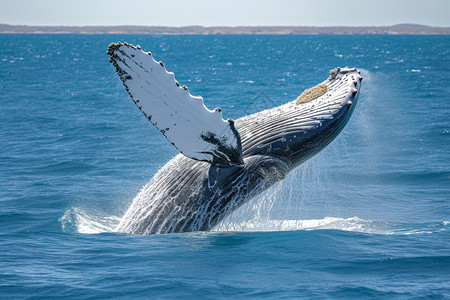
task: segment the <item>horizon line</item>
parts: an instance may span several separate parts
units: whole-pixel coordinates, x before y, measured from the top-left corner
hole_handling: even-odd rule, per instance
[[[413,27],[436,28],[450,28],[450,26],[438,26],[416,23],[399,23],[388,25],[201,25],[197,24],[183,25],[150,25],[128,24],[110,24],[92,25],[94,24],[74,25],[63,24],[57,25],[44,25],[22,24],[17,24],[1,23],[0,21],[0,26],[8,26],[43,27],[120,27],[124,26],[131,27],[168,27],[173,28],[196,27],[210,28],[221,27],[231,28],[242,27],[306,27],[310,28],[313,27],[319,28],[330,27],[351,27],[349,28],[358,27],[394,27],[398,26],[407,27]]]
[[[434,27],[426,25],[416,24],[398,24],[387,26],[266,26],[206,26],[200,25],[178,26],[169,26],[159,25],[155,26],[143,25],[101,25],[97,26],[91,25],[76,26],[66,25],[56,26],[52,25],[48,26],[42,25],[18,25],[0,24],[0,33],[5,34],[142,34],[165,35],[197,35],[231,34],[254,35],[302,35],[333,34],[337,35],[348,34],[385,34],[389,35],[410,34],[426,35],[439,34],[450,35],[450,27]]]

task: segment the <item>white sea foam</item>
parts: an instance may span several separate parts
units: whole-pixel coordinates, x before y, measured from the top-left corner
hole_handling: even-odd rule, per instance
[[[120,217],[105,214],[105,213],[97,211],[89,213],[87,213],[83,210],[79,208],[72,208],[67,210],[63,216],[58,220],[61,222],[63,230],[69,232],[75,232],[87,234],[95,234],[107,232],[113,232],[120,220]]]
[[[374,234],[393,235],[429,234],[438,231],[448,230],[450,225],[448,221],[434,223],[418,224],[410,224],[367,220],[356,217],[346,218],[327,217],[322,219],[298,220],[267,220],[263,222],[256,222],[252,220],[246,222],[236,223],[232,222],[219,224],[213,231],[255,232],[278,231],[311,230],[336,230]]]
[[[240,222],[232,221],[223,222],[214,228],[211,232],[260,232],[293,231],[302,230],[306,231],[319,230],[335,230],[373,234],[394,235],[429,234],[434,232],[447,230],[450,229],[450,221],[420,224],[399,223],[367,220],[356,217],[346,218],[326,217],[321,219],[289,220],[258,220],[254,219]],[[120,218],[96,211],[90,214],[79,208],[70,208],[59,220],[62,225],[63,230],[67,232],[75,232],[85,234],[96,234],[110,232],[114,232]]]

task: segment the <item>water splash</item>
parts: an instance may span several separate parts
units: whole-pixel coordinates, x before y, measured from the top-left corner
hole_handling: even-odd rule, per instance
[[[226,232],[259,232],[292,231],[303,230],[307,231],[318,230],[334,230],[372,234],[393,235],[430,234],[437,232],[450,230],[450,221],[427,223],[399,223],[367,220],[356,217],[347,218],[327,217],[320,219],[290,220],[288,219],[263,219],[260,214],[259,218],[253,218],[250,220],[239,222],[230,220],[223,222],[211,231],[215,233]],[[85,234],[114,233],[118,223],[120,221],[120,217],[108,215],[97,211],[90,214],[79,208],[71,208],[59,219],[65,232],[73,232]]]
[[[75,232],[87,234],[95,234],[107,232],[114,232],[116,227],[119,222],[121,218],[116,216],[109,215],[103,212],[98,211],[87,213],[83,210],[79,208],[74,207],[66,211],[65,214],[58,220],[61,222],[63,231],[68,232]]]
[[[236,230],[236,224],[239,224],[240,230],[245,231],[251,228],[256,224],[263,230],[263,224],[269,224],[270,220],[277,219],[279,220],[284,219],[295,218],[303,215],[303,208],[310,205],[315,199],[320,198],[323,191],[322,185],[324,184],[323,179],[328,176],[323,172],[324,168],[317,167],[322,163],[319,161],[315,163],[308,162],[290,173],[286,177],[283,181],[277,183],[263,193],[252,199],[230,215],[217,225],[215,230],[224,231],[232,231]],[[249,224],[248,228],[244,226],[245,222]],[[280,226],[279,230],[284,230]],[[313,182],[318,184],[309,184]]]
[[[431,223],[418,224],[400,223],[386,222],[370,220],[365,220],[357,217],[345,218],[326,217],[322,219],[296,220],[269,220],[259,223],[251,220],[243,223],[226,223],[226,229],[223,224],[215,228],[214,231],[221,232],[225,231],[244,232],[288,231],[303,230],[334,230],[387,235],[400,235],[423,234],[430,234],[435,232],[449,230],[450,224],[448,221]]]
[[[335,201],[335,191],[340,191],[339,186],[342,182],[341,178],[336,179],[329,173],[331,167],[343,168],[345,165],[333,165],[333,161],[343,157],[350,157],[346,139],[341,135],[323,151],[291,172],[286,178],[250,201],[224,219],[215,229],[219,231],[246,231],[285,230],[304,229],[303,224],[311,224],[310,220],[326,220],[325,223],[339,217],[340,204]],[[367,111],[361,114],[359,106],[356,114],[352,119],[352,123],[357,123],[358,130],[364,128],[364,135],[368,141],[373,129],[367,119]],[[362,70],[362,75],[370,90],[374,89],[373,76],[368,70]],[[367,105],[371,106],[374,96],[364,97],[359,101],[366,102],[369,97],[369,103],[364,103],[363,109],[367,110]],[[309,219],[303,220],[294,220],[300,217]],[[344,200],[350,196],[343,195]],[[307,225],[308,228],[318,227]]]

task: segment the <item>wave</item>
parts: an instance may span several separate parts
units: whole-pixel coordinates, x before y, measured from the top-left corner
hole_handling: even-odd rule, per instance
[[[242,222],[238,223],[234,222],[225,222],[216,227],[213,231],[229,231],[252,232],[277,231],[312,230],[335,230],[387,235],[396,234],[408,235],[413,234],[425,234],[448,230],[450,226],[450,221],[427,223],[401,223],[367,220],[356,217],[346,218],[326,217],[321,219],[293,220],[267,220],[263,222],[254,221]]]
[[[109,215],[103,212],[97,211],[91,213],[87,213],[80,208],[72,208],[67,210],[63,216],[59,220],[61,223],[63,231],[68,232],[73,232],[87,234],[94,234],[110,232],[114,232],[116,227],[119,222],[121,218],[116,216]]]
[[[319,230],[334,230],[356,232],[372,234],[394,235],[429,234],[450,229],[450,221],[426,223],[401,223],[367,220],[355,216],[350,218],[327,217],[320,219],[290,220],[271,220],[257,221],[253,220],[241,222],[222,222],[211,231],[214,232],[260,232],[293,231],[302,230],[306,231]],[[80,208],[70,208],[59,220],[62,225],[63,231],[87,234],[112,233],[116,232],[116,229],[121,217],[109,215],[103,212],[96,211],[91,213],[86,212]]]

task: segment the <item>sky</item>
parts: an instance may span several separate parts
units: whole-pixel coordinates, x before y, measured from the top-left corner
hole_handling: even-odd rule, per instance
[[[210,26],[366,26],[385,26],[397,24],[410,23],[444,27],[450,27],[450,0],[308,0],[227,0],[223,1],[205,0],[162,0],[158,1],[146,0],[32,0],[0,0],[0,23],[16,25],[66,25],[73,26],[96,25],[146,25],[179,26],[197,25]]]

